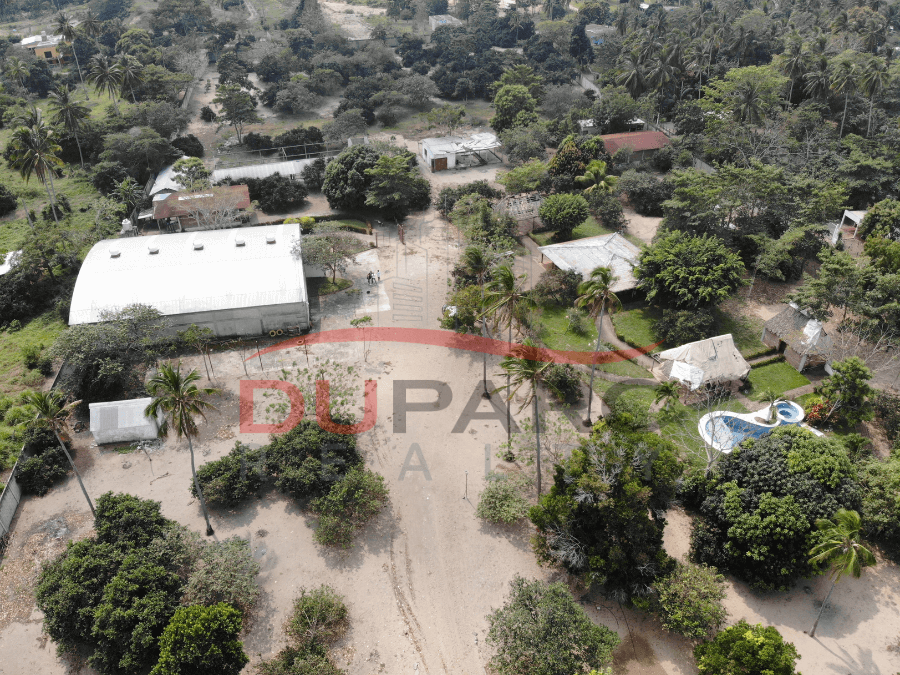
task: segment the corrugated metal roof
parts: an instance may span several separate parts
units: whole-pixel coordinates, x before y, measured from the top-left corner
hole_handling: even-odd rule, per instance
[[[162,191],[178,191],[183,190],[183,186],[174,179],[174,163],[160,170],[149,193],[152,196]],[[180,159],[187,159],[185,155]]]
[[[471,135],[467,138],[452,136],[423,139],[421,143],[423,147],[428,149],[433,155],[454,154],[487,150],[500,147],[501,143],[495,134],[486,132]]]
[[[582,274],[585,279],[589,278],[591,272],[597,267],[603,266],[610,267],[618,279],[612,288],[613,292],[633,289],[638,285],[632,270],[637,265],[640,249],[618,233],[613,233],[540,247],[541,253],[548,258],[559,268],[565,270],[574,270]]]
[[[237,180],[249,178],[259,179],[268,177],[277,173],[283,176],[299,176],[304,168],[316,161],[316,158],[311,158],[261,164],[256,164],[229,168],[215,169],[212,174],[212,181],[216,183],[225,180]]]
[[[620,149],[626,147],[635,152],[650,150],[657,150],[671,143],[670,139],[663,133],[658,131],[638,131],[624,133],[601,135],[606,151],[611,155]]]
[[[156,438],[158,431],[158,425],[156,421],[145,416],[144,412],[152,400],[151,397],[119,401],[96,403],[89,404],[90,420],[90,429],[97,443],[124,442]]]
[[[292,244],[300,235],[299,223],[268,226],[159,235],[102,241],[94,245],[81,267],[72,298],[69,323],[73,325],[99,322],[101,311],[120,309],[131,304],[140,303],[155,307],[164,315],[273,305],[308,301],[302,261],[291,253]],[[204,244],[202,250],[195,250],[195,242]],[[274,243],[266,243],[269,236],[274,236]],[[236,244],[239,238],[245,242],[241,247]],[[152,247],[159,252],[150,254]]]

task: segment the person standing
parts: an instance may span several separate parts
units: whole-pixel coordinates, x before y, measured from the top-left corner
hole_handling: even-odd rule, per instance
[[[380,283],[381,273],[380,275],[380,270],[381,269],[377,270],[377,283]]]

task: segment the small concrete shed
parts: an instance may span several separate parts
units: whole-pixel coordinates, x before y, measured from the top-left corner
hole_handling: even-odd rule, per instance
[[[90,430],[97,444],[122,443],[153,439],[157,438],[159,426],[157,421],[144,415],[145,408],[151,403],[152,398],[144,398],[119,401],[95,403],[89,404],[90,416]]]

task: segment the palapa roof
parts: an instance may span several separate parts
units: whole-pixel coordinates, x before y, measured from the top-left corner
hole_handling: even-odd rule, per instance
[[[712,384],[745,379],[752,367],[743,357],[735,345],[731,333],[686,344],[657,354],[662,363],[661,372],[669,378],[680,381],[690,386],[692,392],[704,384]]]
[[[778,314],[764,323],[765,330],[777,336],[796,352],[813,356],[826,356],[832,347],[831,339],[825,332],[821,322],[811,317],[794,303],[790,303],[787,307]]]
[[[634,152],[638,152],[648,150],[657,150],[670,144],[670,140],[664,133],[657,131],[638,131],[623,133],[601,135],[606,151],[611,155],[615,154],[619,149],[628,148]]]
[[[591,272],[596,268],[602,266],[611,268],[617,279],[612,288],[612,292],[619,292],[635,288],[638,283],[634,276],[634,268],[637,264],[641,250],[618,232],[540,247],[541,253],[548,258],[560,269],[577,271],[586,279],[590,277]]]

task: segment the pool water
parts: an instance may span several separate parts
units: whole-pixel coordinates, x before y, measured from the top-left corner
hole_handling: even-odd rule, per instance
[[[803,417],[803,410],[798,405],[783,401],[776,403],[776,408],[778,416],[787,423],[797,423],[801,421]]]
[[[732,413],[725,411],[710,413],[701,418],[699,426],[704,440],[716,448],[727,453],[744,440],[748,438],[759,438],[780,426],[798,424],[802,421],[804,414],[802,407],[795,403],[786,401],[782,401],[775,404],[777,418],[774,424],[763,424],[756,422],[754,418],[765,417],[768,413],[769,407],[755,413],[744,414]]]

